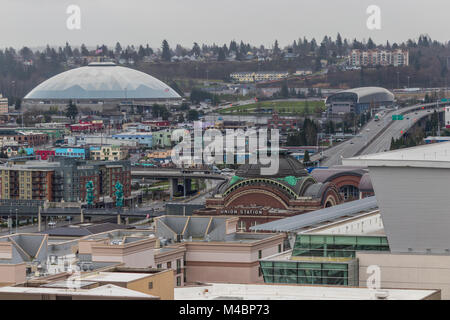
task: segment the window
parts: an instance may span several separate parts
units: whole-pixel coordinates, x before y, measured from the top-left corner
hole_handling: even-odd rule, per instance
[[[281,253],[282,251],[282,244],[279,244],[278,247],[278,253]]]
[[[245,221],[241,221],[243,220],[239,221],[238,230],[240,232],[244,232],[246,230],[246,226]]]
[[[261,259],[262,257],[262,250],[259,250],[258,253],[258,259]]]
[[[157,268],[160,269],[162,268],[162,264],[157,264]]]
[[[176,262],[176,270],[177,274],[180,274],[181,272],[181,259],[177,259]]]
[[[153,289],[153,282],[149,282],[148,285],[148,289]]]
[[[171,267],[171,262],[167,262],[167,269],[171,269],[172,265]]]

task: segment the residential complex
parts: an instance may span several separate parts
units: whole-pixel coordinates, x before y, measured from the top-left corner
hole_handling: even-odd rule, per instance
[[[8,104],[8,100],[7,98],[2,96],[2,94],[0,94],[0,114],[5,114],[9,112]]]
[[[371,66],[396,66],[394,67],[409,66],[409,51],[400,49],[392,50],[385,50],[375,49],[366,51],[358,50],[352,50],[348,57],[348,65],[355,67],[362,66],[366,67]]]
[[[105,201],[104,197],[114,198],[115,185],[118,181],[123,185],[124,197],[129,197],[131,194],[131,186],[130,163],[126,161],[106,161],[100,162],[79,160],[67,158],[60,158],[57,160],[49,160],[45,161],[33,160],[27,161],[22,164],[8,164],[0,166],[1,178],[1,199],[11,199],[46,200],[52,202],[70,202],[85,201],[86,197],[86,185],[89,181],[93,181],[93,202],[97,203]]]
[[[235,81],[241,83],[248,83],[259,82],[279,80],[286,78],[289,74],[288,72],[266,71],[262,71],[260,72],[237,72],[230,74],[230,78]]]

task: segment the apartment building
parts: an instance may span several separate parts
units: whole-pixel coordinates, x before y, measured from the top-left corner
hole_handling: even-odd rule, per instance
[[[364,51],[355,49],[351,51],[350,55],[348,57],[348,64],[353,67],[360,66],[393,66],[397,67],[402,66],[409,66],[409,52],[406,50],[397,49],[395,50],[381,50],[377,49]]]
[[[9,142],[13,141],[19,145],[34,146],[44,144],[48,142],[49,138],[48,134],[41,132],[28,131],[24,131],[13,129],[0,129],[0,138],[3,142],[7,141]]]
[[[240,83],[249,83],[267,81],[271,81],[278,80],[286,78],[289,74],[286,70],[286,72],[272,71],[264,71],[262,72],[239,72],[231,73],[230,76],[231,79]]]
[[[5,114],[9,112],[8,107],[8,100],[7,98],[2,96],[2,94],[0,94],[0,114]]]
[[[89,161],[67,158],[61,158],[56,161],[48,160],[49,161],[38,160],[27,161],[22,164],[8,164],[0,166],[0,184],[1,188],[0,193],[2,199],[47,200],[53,202],[71,202],[84,201],[86,198],[86,185],[88,181],[92,181],[94,185],[94,203],[104,202],[105,197],[112,199],[115,197],[115,183],[120,182],[123,186],[124,198],[131,196],[131,166],[129,161]]]
[[[115,160],[122,160],[126,159],[128,155],[128,151],[120,146],[116,145],[108,145],[104,146],[100,146],[92,147],[90,149],[90,158],[93,160],[102,161]]]
[[[53,192],[52,188],[53,184],[54,171],[48,169],[28,168],[25,166],[16,166],[12,167],[2,167],[0,170],[0,191],[1,199],[39,200],[53,201]]]

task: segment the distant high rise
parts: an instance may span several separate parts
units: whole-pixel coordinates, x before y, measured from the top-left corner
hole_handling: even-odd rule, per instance
[[[0,94],[0,114],[4,114],[8,113],[8,100],[7,98],[2,96],[2,94]]]

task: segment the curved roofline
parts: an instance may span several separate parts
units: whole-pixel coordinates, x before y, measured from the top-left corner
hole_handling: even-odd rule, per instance
[[[108,62],[98,62],[89,65],[68,70],[58,74],[40,83],[34,88],[24,97],[24,101],[61,100],[135,100],[139,99],[146,100],[156,100],[181,99],[181,96],[167,84],[152,76],[144,72],[134,69],[121,66]]]
[[[327,98],[326,103],[328,103],[329,99],[330,99],[341,94],[349,93],[351,94],[355,94],[357,97],[357,102],[359,103],[362,97],[364,97],[379,94],[384,94],[388,95],[391,99],[387,101],[393,101],[395,96],[392,92],[385,88],[381,87],[359,87],[357,88],[349,89],[341,91],[331,95]]]

